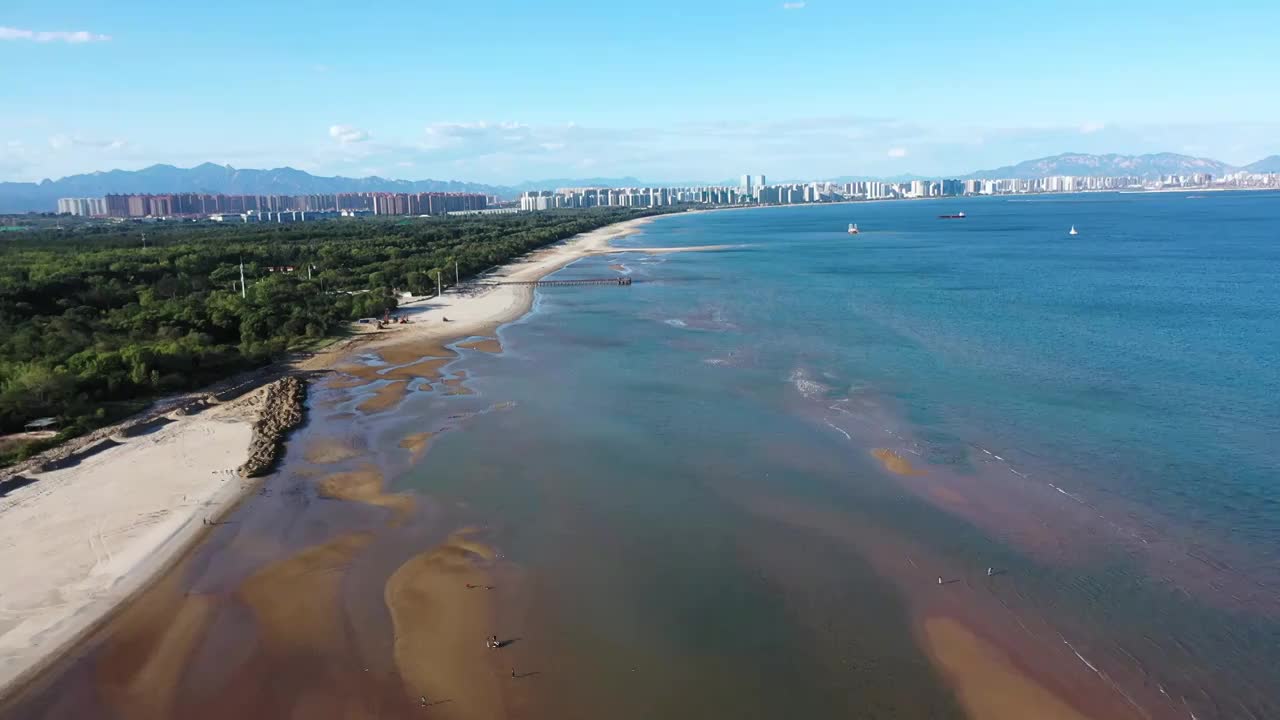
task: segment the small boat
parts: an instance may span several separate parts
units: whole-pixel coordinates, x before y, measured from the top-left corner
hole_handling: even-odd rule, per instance
[[[847,232],[851,235],[859,234],[859,230],[856,224],[849,224]]]
[[[966,216],[964,212],[959,212],[954,214],[946,214],[938,216],[941,219],[964,219]]]
[[[1077,230],[1074,225],[1072,225],[1068,233],[1070,236],[1074,236],[1079,234]]]

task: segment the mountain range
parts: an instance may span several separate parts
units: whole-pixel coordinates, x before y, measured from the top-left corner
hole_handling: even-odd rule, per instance
[[[0,182],[0,213],[54,211],[58,197],[97,197],[112,193],[162,193],[195,192],[232,194],[285,195],[351,192],[473,192],[512,198],[525,190],[583,186],[621,187],[706,184],[691,182],[647,182],[632,177],[612,178],[569,178],[549,179],[506,186],[442,180],[396,180],[372,176],[360,178],[318,176],[289,167],[265,170],[245,169],[206,163],[186,169],[160,163],[137,171],[114,170],[77,175],[36,183]],[[1217,176],[1239,170],[1258,172],[1280,172],[1280,155],[1273,155],[1240,168],[1215,160],[1171,153],[1137,155],[1065,153],[998,168],[971,173],[961,178],[1036,178],[1056,175],[1153,177],[1175,174],[1208,173]],[[849,176],[832,179],[838,182],[872,179],[898,181],[935,178],[939,176],[905,175],[890,178]]]

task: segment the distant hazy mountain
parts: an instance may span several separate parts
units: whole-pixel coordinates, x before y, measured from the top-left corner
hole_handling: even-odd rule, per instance
[[[511,198],[526,190],[566,187],[630,187],[647,185],[634,177],[572,179],[562,178],[526,182],[513,186],[500,186],[456,181],[426,180],[410,181],[388,179],[374,176],[359,178],[317,176],[289,167],[266,170],[244,169],[207,163],[191,168],[179,168],[171,165],[159,164],[135,171],[116,170],[69,176],[56,181],[46,180],[39,183],[0,182],[0,212],[54,211],[58,197],[98,197],[113,193],[168,193],[191,192],[234,194],[287,195],[353,192],[475,192]]]
[[[644,182],[633,177],[611,178],[556,178],[503,186],[440,180],[395,180],[373,176],[361,178],[323,177],[287,167],[268,170],[242,169],[206,163],[189,169],[160,164],[135,171],[116,170],[78,175],[35,183],[0,182],[0,213],[55,211],[58,197],[98,197],[112,193],[156,193],[197,192],[235,194],[300,194],[385,191],[396,192],[478,192],[511,199],[523,191],[564,187],[625,187],[702,185],[707,183],[688,181]],[[1133,175],[1143,177],[1204,172],[1218,176],[1240,169],[1215,160],[1169,153],[1141,155],[1096,155],[1069,153],[970,174],[970,178],[1035,178],[1056,175]],[[941,177],[908,174],[891,177],[847,176],[830,179],[841,183],[870,179],[897,182]],[[1243,168],[1255,172],[1280,172],[1280,155],[1273,155]],[[737,179],[722,184],[736,187]]]
[[[1133,155],[1108,154],[1100,155],[1065,153],[1060,155],[1025,161],[1016,165],[975,172],[967,177],[986,179],[1011,178],[1030,179],[1058,175],[1081,176],[1133,176],[1146,177],[1198,173],[1208,173],[1219,176],[1238,169],[1216,160],[1172,153]]]
[[[1256,173],[1280,173],[1280,155],[1272,155],[1244,167],[1244,169]]]
[[[134,171],[115,170],[66,177],[56,181],[45,180],[39,183],[0,183],[0,212],[51,211],[56,208],[56,199],[63,197],[95,197],[113,193],[161,193],[194,192],[234,194],[300,194],[375,191],[420,192],[438,191],[455,192],[475,192],[503,195],[510,191],[506,188],[466,182],[428,180],[414,181],[393,180],[376,177],[355,178],[314,176],[306,172],[287,167],[268,170],[242,169],[206,163],[192,168],[182,168],[161,164]]]
[[[939,176],[929,176],[906,173],[901,175],[891,176],[849,175],[830,178],[828,182],[842,184],[854,182],[873,181],[896,183],[910,182],[917,180],[931,180],[938,179]]]

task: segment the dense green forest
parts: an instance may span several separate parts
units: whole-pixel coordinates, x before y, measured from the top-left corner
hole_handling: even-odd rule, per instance
[[[606,224],[661,211],[600,209],[529,214],[429,218],[347,219],[283,225],[223,225],[215,223],[102,224],[65,229],[45,228],[0,235],[0,434],[21,430],[30,420],[51,415],[61,419],[61,440],[131,413],[159,394],[198,387],[240,370],[266,364],[300,344],[332,334],[354,319],[379,315],[396,305],[396,292],[431,293],[441,270],[446,287],[451,284],[455,261],[464,279],[536,248]],[[41,449],[35,444],[0,453],[0,465]],[[247,280],[246,298],[238,287],[241,260]],[[271,266],[295,266],[294,273],[268,272]]]

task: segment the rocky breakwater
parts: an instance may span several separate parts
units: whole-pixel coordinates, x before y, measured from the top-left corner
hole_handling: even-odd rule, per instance
[[[238,469],[242,477],[256,477],[269,472],[283,451],[285,438],[290,431],[300,425],[304,418],[304,408],[307,386],[303,380],[293,376],[288,376],[273,383],[266,388],[258,416],[253,426],[253,433],[248,460]]]

